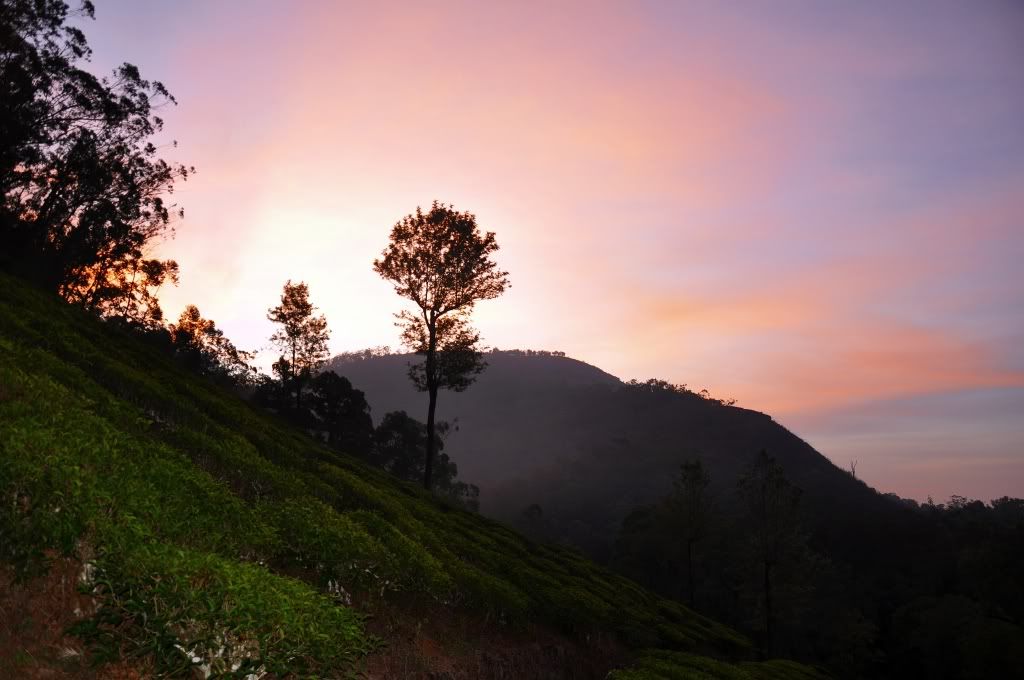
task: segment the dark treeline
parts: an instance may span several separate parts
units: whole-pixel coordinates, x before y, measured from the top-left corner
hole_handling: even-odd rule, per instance
[[[538,350],[528,349],[524,350],[518,349],[502,350],[498,348],[491,348],[490,353],[501,353],[512,356],[529,357],[564,357],[567,355],[562,351]]]
[[[785,656],[820,662],[841,678],[1007,678],[1024,676],[1024,499],[1003,498],[987,503],[956,496],[947,504],[919,503],[890,496],[891,511],[880,514],[849,506],[846,516],[814,517],[778,462],[764,451],[751,462],[727,493],[712,493],[709,475],[699,458],[683,463],[671,494],[658,503],[635,510],[624,521],[616,543],[613,566],[643,584],[752,634],[768,656]],[[523,522],[536,524],[543,511],[535,506],[527,509]]]

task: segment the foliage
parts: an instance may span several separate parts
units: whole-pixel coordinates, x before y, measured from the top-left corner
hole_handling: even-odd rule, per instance
[[[123,655],[149,654],[162,674],[188,675],[193,667],[200,666],[221,677],[243,678],[268,672],[277,675],[333,676],[375,648],[377,642],[363,633],[362,617],[297,581],[278,577],[258,566],[231,561],[217,555],[186,550],[164,544],[140,545],[130,538],[118,547],[117,560],[100,555],[99,566],[88,583],[102,603],[94,615],[72,629],[91,646],[97,660],[114,660]]]
[[[160,288],[166,284],[177,285],[179,270],[175,260],[146,259],[140,251],[135,251],[116,261],[82,269],[74,282],[61,287],[60,292],[70,303],[79,304],[105,318],[118,320],[130,326],[144,330],[162,329],[164,317],[157,295]]]
[[[144,249],[169,230],[172,218],[182,214],[165,200],[177,181],[188,178],[192,168],[170,164],[158,157],[158,148],[151,140],[164,125],[156,112],[175,100],[161,83],[143,79],[135,65],[123,64],[108,78],[98,78],[81,67],[91,54],[83,32],[66,23],[73,15],[93,17],[92,2],[84,2],[75,14],[60,0],[1,0],[0,5],[0,79],[4,90],[0,100],[0,241],[0,265],[18,271],[73,300],[109,314],[119,314],[123,304],[131,307],[129,318],[159,320],[149,288],[176,277],[177,265],[146,258]]]
[[[383,357],[392,355],[392,349],[388,346],[378,346],[355,351],[344,351],[334,355],[327,363],[326,368],[332,370],[337,370],[344,365],[369,360],[378,357]]]
[[[333,448],[357,455],[372,448],[374,433],[369,406],[362,391],[353,388],[347,378],[342,377],[331,371],[323,371],[315,376],[310,383],[310,393],[309,404],[314,421],[312,425],[315,430],[325,433],[327,444]]]
[[[702,389],[697,392],[691,391],[686,384],[678,384],[655,378],[651,378],[645,381],[638,381],[636,378],[628,380],[625,384],[628,389],[657,393],[662,392],[684,395],[693,395],[705,400],[717,403],[726,406],[733,406],[737,403],[735,399],[721,399],[712,397],[707,389]]]
[[[402,411],[387,413],[375,431],[371,462],[375,465],[404,480],[415,482],[423,478],[427,435],[426,426]],[[476,486],[457,480],[458,467],[444,451],[444,439],[450,428],[448,423],[442,422],[438,424],[438,437],[437,442],[438,454],[433,473],[433,489],[466,509],[477,511],[479,506],[479,490]]]
[[[230,384],[245,385],[254,381],[256,370],[250,364],[255,354],[237,349],[212,320],[203,318],[198,307],[189,304],[180,315],[177,323],[169,326],[173,354],[188,368],[198,374],[224,380]]]
[[[480,233],[475,216],[435,202],[426,214],[418,206],[416,212],[403,218],[392,228],[389,245],[373,264],[376,272],[394,285],[396,292],[417,307],[417,312],[403,311],[397,315],[404,345],[424,356],[424,362],[410,366],[409,376],[417,389],[428,392],[427,438],[423,481],[425,488],[431,489],[436,440],[435,431],[435,409],[439,389],[462,391],[468,388],[486,365],[477,347],[480,335],[470,327],[468,317],[477,302],[499,297],[508,286],[508,273],[498,269],[491,256],[499,249],[493,232]]]
[[[761,453],[745,471],[741,496],[718,508],[715,530],[705,542],[695,569],[701,597],[696,602],[702,612],[758,635],[765,635],[768,587],[772,598],[772,645],[778,653],[823,664],[842,678],[892,678],[925,675],[944,678],[1013,677],[1021,672],[1021,658],[1014,652],[1024,640],[1024,584],[1017,566],[1024,555],[1024,500],[1004,498],[986,504],[955,495],[947,504],[919,504],[897,498],[888,512],[873,514],[869,505],[832,513],[814,534],[807,531],[807,514],[797,512],[797,490],[788,483],[777,461]],[[645,585],[682,600],[687,593],[678,586],[678,528],[665,513],[666,503],[632,512],[623,523],[615,566]],[[765,582],[766,563],[771,581]]]

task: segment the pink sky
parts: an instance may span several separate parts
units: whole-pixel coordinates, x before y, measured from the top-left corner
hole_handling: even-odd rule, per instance
[[[740,405],[770,413],[843,467],[856,457],[860,475],[879,489],[916,497],[1024,495],[1024,145],[1024,11],[1019,5],[924,2],[893,4],[723,3],[478,3],[190,2],[174,5],[98,1],[97,20],[86,25],[99,69],[127,59],[167,85],[181,104],[166,115],[173,157],[196,165],[199,173],[175,193],[187,215],[161,253],[180,261],[182,285],[161,294],[170,317],[193,301],[241,347],[264,348],[272,329],[265,316],[287,278],[304,280],[331,325],[334,352],[398,342],[391,316],[401,301],[370,269],[395,220],[436,198],[476,213],[483,228],[495,231],[514,286],[502,299],[480,305],[475,318],[490,346],[558,349],[624,378],[657,376],[738,400]]]

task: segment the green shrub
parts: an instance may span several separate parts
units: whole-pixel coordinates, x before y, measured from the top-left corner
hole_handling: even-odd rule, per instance
[[[275,575],[258,566],[234,562],[211,554],[184,550],[161,543],[139,544],[129,531],[113,537],[97,558],[95,580],[91,585],[103,603],[96,615],[77,625],[74,632],[86,639],[98,659],[111,659],[123,654],[151,656],[160,672],[184,676],[190,667],[204,665],[215,672],[241,678],[260,669],[281,676],[293,675],[340,676],[352,668],[359,658],[376,648],[376,641],[364,635],[361,617],[298,581]]]

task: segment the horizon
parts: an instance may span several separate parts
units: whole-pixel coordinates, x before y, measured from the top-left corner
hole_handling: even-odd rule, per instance
[[[396,220],[437,198],[474,213],[501,245],[496,260],[511,273],[511,291],[474,314],[487,345],[555,348],[623,379],[653,377],[690,385],[770,415],[841,467],[857,459],[859,476],[879,490],[917,499],[1019,495],[1024,482],[1024,312],[1021,308],[1024,196],[1024,8],[1010,4],[909,3],[827,7],[785,3],[740,11],[715,4],[604,6],[585,13],[572,6],[536,10],[449,4],[429,12],[308,5],[298,14],[271,3],[184,3],[176,8],[101,0],[95,20],[84,23],[97,74],[127,60],[168,87],[180,104],[164,113],[170,158],[196,165],[198,173],[174,193],[187,215],[158,253],[181,264],[181,286],[160,290],[169,319],[193,302],[243,349],[265,347],[272,325],[265,318],[286,279],[305,281],[332,329],[331,352],[398,343],[391,316],[401,302],[370,268]],[[423,50],[423,33],[441,37]]]

